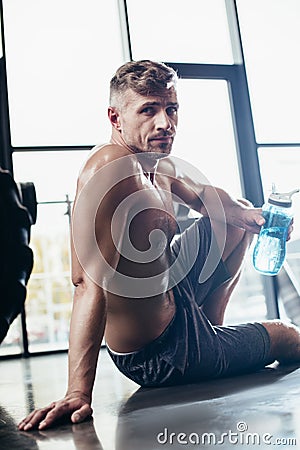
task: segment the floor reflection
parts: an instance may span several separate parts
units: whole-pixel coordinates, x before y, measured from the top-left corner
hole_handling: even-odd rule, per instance
[[[296,399],[292,402],[288,393],[289,389],[284,392],[278,391],[278,382],[290,376],[290,383],[298,387],[296,392],[300,395],[299,374],[294,366],[267,369],[255,374],[179,387],[152,389],[139,389],[122,407],[119,414],[116,436],[116,450],[150,450],[162,448],[194,448],[196,444],[201,445],[201,438],[207,444],[215,445],[223,440],[222,449],[231,449],[233,444],[237,444],[230,435],[241,441],[247,439],[252,440],[253,448],[262,448],[264,435],[268,433],[278,437],[289,438],[295,437],[297,431],[293,429],[294,420],[293,411],[298,408]],[[284,406],[278,408],[278,403]]]
[[[92,419],[79,424],[73,425],[69,423],[55,428],[42,431],[35,431],[28,433],[20,433],[23,434],[29,434],[32,440],[39,444],[39,449],[43,448],[43,443],[48,443],[52,442],[53,450],[65,450],[69,448],[72,443],[75,450],[104,450],[96,433],[93,421]]]
[[[17,425],[15,421],[5,408],[0,405],[0,450],[9,449],[13,450],[18,449],[27,450],[38,450],[39,448],[36,442],[33,441],[31,436],[27,433],[28,434],[18,432]]]

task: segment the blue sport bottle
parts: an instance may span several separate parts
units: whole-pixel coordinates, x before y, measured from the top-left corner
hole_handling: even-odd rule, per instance
[[[289,226],[293,217],[292,206],[292,202],[291,198],[294,193],[299,192],[299,188],[287,193],[276,193],[273,186],[273,192],[269,197],[268,202],[263,205],[262,212],[265,222],[260,231],[253,253],[253,264],[255,269],[259,272],[265,275],[276,275],[282,267],[286,254],[286,240]]]

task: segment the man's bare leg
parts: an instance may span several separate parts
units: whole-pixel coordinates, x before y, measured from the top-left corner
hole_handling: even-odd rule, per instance
[[[300,362],[300,330],[295,326],[289,323],[284,323],[279,320],[270,321],[262,322],[262,324],[267,330],[270,337],[271,346],[270,347],[270,359],[276,360],[284,364],[296,362]]]
[[[228,227],[227,241],[223,255],[223,259],[226,263],[227,268],[232,277],[228,282],[221,286],[210,296],[206,300],[202,308],[211,323],[215,325],[222,325],[224,320],[224,315],[232,293],[237,284],[240,277],[244,259],[252,240],[253,236],[250,234],[232,227]],[[300,362],[300,330],[292,324],[283,322],[279,320],[261,322],[268,332],[270,339],[270,361],[278,361],[282,363],[287,363]]]

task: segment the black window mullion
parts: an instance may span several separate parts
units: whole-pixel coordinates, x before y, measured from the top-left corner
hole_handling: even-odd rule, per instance
[[[2,0],[0,0],[0,17],[2,45],[3,51],[3,56],[0,60],[0,147],[0,166],[4,169],[6,169],[13,173],[11,146],[10,119],[9,118],[8,98],[7,81],[6,69],[5,50],[4,22],[3,13],[3,9]]]
[[[248,199],[256,206],[261,206],[264,200],[257,148],[252,114],[250,100],[245,71],[243,65],[236,65],[233,77],[230,81],[230,96],[236,137],[237,149],[242,186],[243,195]]]

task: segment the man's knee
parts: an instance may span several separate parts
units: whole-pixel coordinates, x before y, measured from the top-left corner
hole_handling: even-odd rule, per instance
[[[300,331],[297,327],[292,324],[283,322],[279,320],[269,321],[261,323],[266,329],[269,335],[270,339],[270,359],[278,360],[279,362],[286,363],[296,361],[300,361]]]
[[[240,241],[245,241],[246,246],[250,246],[251,242],[252,243],[254,236],[254,234],[246,231],[244,230],[238,230],[241,232],[240,235]],[[244,198],[240,199],[238,199],[239,202],[248,207],[253,207],[253,204],[248,200]],[[236,229],[235,230],[236,232]]]
[[[251,244],[253,240],[253,234],[242,229],[229,225],[228,224],[227,229],[226,244],[222,256],[223,261],[234,266],[237,266],[241,267],[248,252]]]

